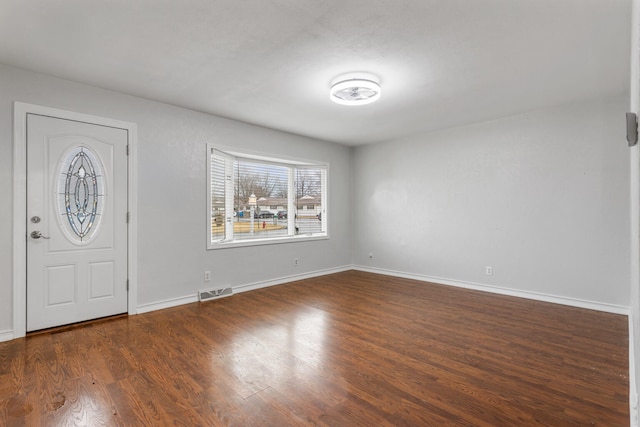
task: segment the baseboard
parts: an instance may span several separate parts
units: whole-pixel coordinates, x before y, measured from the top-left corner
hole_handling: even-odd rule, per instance
[[[498,294],[554,303],[564,305],[623,315],[629,315],[630,311],[628,307],[589,301],[552,295],[492,286],[483,284],[403,272],[392,270],[355,265],[347,265],[340,267],[309,272],[241,285],[233,286],[234,293],[239,293],[311,278],[351,270],[355,270],[403,278],[482,291]],[[194,294],[162,301],[144,304],[137,307],[137,314],[168,308],[199,301],[196,293]],[[2,333],[0,333],[0,341],[2,338]]]
[[[364,266],[354,265],[353,268],[355,270],[398,277],[439,284],[453,286],[468,289],[483,291],[498,294],[529,299],[588,309],[622,315],[629,315],[630,311],[629,307],[570,298],[546,294],[499,287],[483,284],[417,274],[401,272],[392,270],[368,267]]]
[[[349,265],[341,267],[304,273],[282,277],[274,279],[235,286],[232,287],[234,293],[239,293],[301,280],[351,270],[353,266]],[[137,314],[140,314],[196,302],[198,302],[198,296],[195,294],[152,303],[145,304],[137,306]]]
[[[162,301],[156,302],[140,305],[137,308],[137,314],[141,314],[153,311],[169,308],[186,304],[197,302],[198,300],[197,293],[196,295],[192,295],[180,297]]]
[[[244,292],[263,288],[287,283],[336,273],[352,270],[353,266],[349,265],[330,269],[320,270],[295,275],[285,276],[280,278],[236,286],[233,287],[234,293]]]
[[[14,339],[14,335],[13,331],[2,331],[4,332],[0,332],[0,342],[9,341]]]

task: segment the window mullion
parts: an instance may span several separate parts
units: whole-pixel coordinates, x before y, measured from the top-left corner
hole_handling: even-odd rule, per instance
[[[234,171],[234,164],[235,160],[232,158],[226,158],[225,161],[225,240],[232,241],[234,237],[234,194],[235,194],[233,173]]]
[[[327,209],[328,204],[327,189],[327,170],[323,168],[321,171],[321,207],[322,205],[321,214],[322,219],[321,222],[321,230],[324,234],[327,232],[328,214],[327,216],[328,207]]]
[[[287,193],[288,197],[287,216],[287,227],[288,235],[291,236],[295,234],[295,200],[296,196],[295,191],[295,167],[289,167],[288,174],[288,186]]]

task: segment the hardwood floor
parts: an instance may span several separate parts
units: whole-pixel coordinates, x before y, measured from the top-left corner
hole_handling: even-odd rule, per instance
[[[623,316],[352,271],[249,292],[222,299],[85,325],[0,343],[0,426],[178,425],[183,426],[280,426],[299,425],[344,426],[530,426],[629,425],[627,317]]]

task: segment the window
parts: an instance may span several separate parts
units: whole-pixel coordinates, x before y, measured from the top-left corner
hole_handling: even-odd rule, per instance
[[[209,174],[208,245],[210,249],[235,246],[276,243],[308,239],[327,238],[327,165],[318,163],[300,162],[227,152],[215,148],[209,144],[208,149],[209,160],[208,165]]]

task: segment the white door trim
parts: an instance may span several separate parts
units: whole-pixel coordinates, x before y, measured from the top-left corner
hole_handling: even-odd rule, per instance
[[[13,198],[13,338],[26,336],[26,291],[27,283],[26,270],[27,266],[26,251],[26,210],[27,158],[26,154],[27,140],[27,113],[36,114],[59,118],[124,129],[128,132],[129,155],[128,164],[128,203],[130,216],[128,234],[128,274],[129,278],[128,309],[128,314],[136,314],[137,310],[137,170],[136,166],[137,143],[137,125],[133,123],[30,104],[19,102],[14,102],[14,154],[13,165],[14,169]]]

